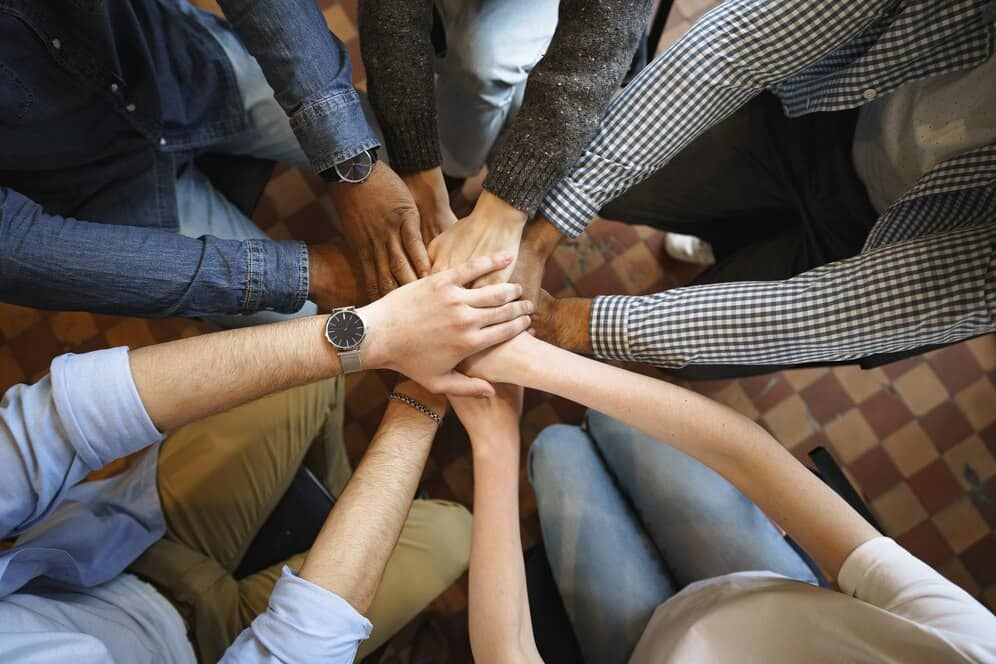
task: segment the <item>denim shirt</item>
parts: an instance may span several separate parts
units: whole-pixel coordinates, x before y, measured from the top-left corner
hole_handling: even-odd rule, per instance
[[[266,309],[288,312],[299,310],[307,295],[307,254],[300,242],[234,241],[178,237],[175,183],[177,168],[212,146],[247,129],[245,115],[232,67],[208,26],[218,18],[189,6],[188,0],[76,0],[64,4],[31,0],[0,0],[0,299],[35,306],[151,316],[245,313]],[[350,81],[349,51],[331,34],[313,0],[221,0],[237,34],[258,61],[316,171],[377,145]]]

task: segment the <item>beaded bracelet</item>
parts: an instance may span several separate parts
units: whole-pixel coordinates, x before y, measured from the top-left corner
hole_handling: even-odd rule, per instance
[[[440,424],[442,420],[441,416],[436,413],[420,402],[409,396],[398,392],[392,392],[388,398],[402,402],[433,420],[436,424]]]

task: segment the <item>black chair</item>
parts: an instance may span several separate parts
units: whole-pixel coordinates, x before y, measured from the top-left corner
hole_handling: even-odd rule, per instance
[[[542,542],[525,553],[525,562],[528,598],[534,634],[540,655],[546,664],[576,664],[583,661],[579,645],[555,582]],[[808,454],[816,467],[814,472],[852,507],[870,522],[880,532],[884,531],[829,451],[822,447],[817,447]],[[785,539],[814,572],[821,586],[830,587],[829,582],[814,561],[790,537]]]

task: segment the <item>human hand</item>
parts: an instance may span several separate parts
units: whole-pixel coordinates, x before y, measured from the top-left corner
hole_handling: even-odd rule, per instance
[[[438,272],[467,261],[477,256],[488,255],[501,251],[512,255],[513,260],[505,269],[491,273],[474,284],[475,287],[507,281],[512,272],[526,220],[526,214],[485,190],[481,195],[472,213],[458,221],[430,243],[428,250],[433,272]]]
[[[358,311],[368,326],[368,337],[361,348],[363,364],[368,367],[393,369],[415,380],[433,392],[455,395],[491,396],[495,391],[487,381],[469,378],[453,370],[457,364],[468,356],[513,337],[530,326],[531,302],[519,300],[521,286],[505,283],[474,289],[463,287],[488,273],[507,268],[512,259],[508,254],[478,257],[472,261],[402,287]]]
[[[523,298],[535,302],[538,297],[546,264],[555,249],[563,238],[562,233],[542,215],[538,216],[528,224],[522,237],[518,257],[509,282],[523,285]]]
[[[309,299],[317,304],[320,311],[329,311],[334,308],[353,305],[358,306],[367,302],[364,289],[361,285],[361,275],[359,263],[348,249],[336,241],[322,244],[308,246],[309,266]]]
[[[592,300],[587,298],[570,298],[556,299],[541,288],[536,298],[532,329],[537,338],[575,353],[591,354],[592,350],[590,330],[590,323]]]
[[[519,420],[522,412],[523,388],[514,384],[503,383],[495,385],[496,396],[487,398],[459,397],[451,397],[451,403],[455,412],[468,433],[472,445],[476,450],[491,444],[514,443],[517,448],[519,441]]]
[[[401,177],[411,193],[419,212],[421,223],[421,233],[424,244],[429,245],[435,237],[457,222],[456,216],[451,209],[449,197],[441,169],[437,167],[432,169],[403,174]]]
[[[421,233],[418,209],[408,189],[399,177],[383,162],[378,161],[365,181],[360,183],[338,182],[329,184],[332,200],[342,222],[347,239],[359,259],[368,298],[371,302],[402,285],[429,274],[430,262]]]

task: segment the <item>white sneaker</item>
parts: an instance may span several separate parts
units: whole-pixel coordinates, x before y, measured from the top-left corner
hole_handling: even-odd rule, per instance
[[[715,263],[714,253],[710,244],[695,236],[672,233],[668,233],[665,239],[665,248],[668,255],[679,261],[703,265],[711,265]]]

